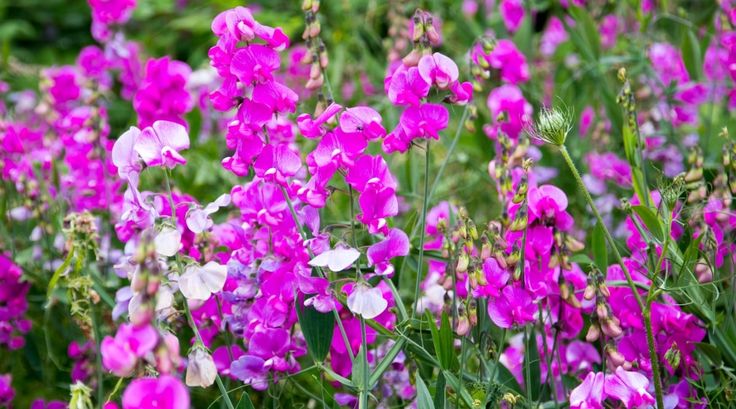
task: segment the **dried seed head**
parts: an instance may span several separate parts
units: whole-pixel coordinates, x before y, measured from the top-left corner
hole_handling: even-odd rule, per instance
[[[545,142],[556,146],[560,146],[564,145],[566,138],[572,128],[572,122],[569,114],[555,108],[544,108],[540,113],[536,126],[533,132],[534,136]]]

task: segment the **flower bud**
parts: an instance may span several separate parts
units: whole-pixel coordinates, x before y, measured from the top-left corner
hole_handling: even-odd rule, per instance
[[[186,385],[192,387],[198,386],[204,388],[208,387],[214,383],[217,372],[213,358],[208,352],[201,347],[195,346],[189,354],[186,375]]]
[[[609,362],[615,367],[623,365],[626,361],[625,357],[619,352],[615,346],[611,344],[606,344],[605,351],[608,357]]]
[[[605,335],[611,338],[617,338],[622,335],[623,332],[621,328],[616,319],[612,318],[606,318],[601,321],[601,329]]]
[[[586,335],[586,341],[590,343],[594,342],[599,339],[600,335],[600,328],[597,323],[592,323],[594,324],[591,324],[588,331]]]

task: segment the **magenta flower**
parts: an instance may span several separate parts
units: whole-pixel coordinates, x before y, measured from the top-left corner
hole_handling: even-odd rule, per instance
[[[500,266],[495,258],[489,257],[488,259],[484,260],[482,268],[485,279],[485,283],[479,283],[478,287],[473,292],[474,297],[491,297],[496,298],[501,296],[501,292],[508,281],[510,277],[510,273],[505,269]]]
[[[134,97],[133,106],[139,117],[138,126],[143,127],[149,126],[156,121],[170,121],[182,124],[186,124],[183,116],[192,109],[193,101],[186,86],[191,74],[191,68],[184,62],[172,60],[168,57],[163,57],[158,59],[149,59],[146,65],[145,75]]]
[[[350,134],[359,133],[368,141],[381,138],[386,135],[386,130],[381,124],[382,118],[380,114],[372,108],[365,106],[359,106],[348,108],[340,115],[340,127],[343,132]]]
[[[133,380],[128,386],[122,396],[122,403],[123,409],[188,409],[190,405],[190,400],[187,388],[175,377],[168,375],[163,375],[158,378],[141,378]]]
[[[367,251],[367,257],[370,265],[375,267],[376,274],[389,276],[393,275],[394,269],[390,261],[391,258],[405,256],[409,254],[410,244],[408,236],[401,229],[395,228],[390,230],[387,236],[381,241],[370,246]]]
[[[278,145],[266,145],[253,166],[256,175],[265,179],[274,181],[282,185],[286,185],[286,179],[295,175],[301,167],[301,160],[297,154],[291,150],[287,144],[280,144]]]
[[[501,296],[496,299],[489,300],[488,307],[489,316],[496,325],[502,328],[511,328],[515,325],[521,326],[534,321],[534,315],[536,311],[536,307],[533,303],[530,295],[525,289],[509,285],[501,291]]]
[[[443,130],[447,127],[449,120],[449,114],[447,110],[443,105],[427,103],[419,106],[410,106],[403,112],[400,118],[400,125],[408,138],[412,139],[417,138],[426,138],[439,139],[439,132]]]
[[[497,43],[494,49],[489,55],[487,59],[491,67],[501,71],[501,80],[510,84],[518,84],[528,81],[530,77],[529,68],[525,57],[511,40],[505,39],[500,39]]]
[[[499,131],[503,132],[509,137],[513,139],[517,139],[523,128],[530,123],[533,110],[531,104],[526,101],[520,89],[514,85],[507,84],[494,89],[490,93],[487,102],[489,108],[493,119],[493,123],[485,129],[488,136],[495,139]],[[498,118],[503,113],[503,120],[499,121]]]
[[[540,50],[543,55],[549,57],[553,55],[559,45],[567,41],[568,39],[568,34],[561,20],[558,17],[554,16],[549,19],[546,28],[541,38],[540,45]]]
[[[584,381],[570,392],[570,409],[604,409],[603,402],[605,399],[604,390],[604,375],[601,371],[597,373],[589,372]]]
[[[688,82],[690,78],[686,68],[680,51],[672,45],[667,43],[653,43],[647,52],[653,68],[658,75],[660,80],[665,87],[669,86],[673,82],[679,84]]]
[[[280,66],[280,60],[276,51],[269,47],[258,44],[252,44],[244,48],[239,49],[232,57],[230,72],[238,78],[244,85],[249,85],[255,82],[259,83],[272,80],[274,71],[278,70]]]
[[[448,57],[437,52],[431,55],[425,55],[419,60],[418,69],[420,75],[425,82],[436,85],[441,89],[446,89],[453,83],[457,81],[459,74],[458,68],[454,61]]]
[[[606,396],[620,400],[626,408],[635,408],[646,407],[656,401],[647,390],[650,382],[646,376],[638,372],[624,370],[622,367],[618,367],[613,376],[606,376],[604,388]]]
[[[422,99],[428,95],[431,85],[430,81],[424,79],[417,67],[408,67],[401,65],[394,72],[385,79],[385,87],[388,98],[394,105],[419,105]]]
[[[136,5],[136,0],[88,0],[89,5],[92,10],[92,17],[101,24],[123,23],[127,21]]]
[[[326,122],[333,118],[342,108],[342,106],[333,102],[321,113],[314,119],[308,114],[301,114],[297,119],[297,125],[300,132],[307,138],[314,138],[322,136],[326,133],[326,129],[323,126]]]
[[[15,391],[12,386],[12,376],[9,374],[0,375],[0,405],[6,406],[11,404],[15,396]]]
[[[531,189],[528,194],[528,201],[530,214],[546,223],[552,223],[562,230],[567,230],[575,223],[571,215],[565,211],[569,202],[564,192],[558,188],[552,185],[544,185],[535,189]]]
[[[506,29],[512,33],[516,32],[519,28],[525,16],[525,11],[523,7],[522,0],[501,0],[499,7],[502,18]]]
[[[377,189],[383,187],[389,188],[395,190],[398,185],[389,168],[384,158],[379,155],[363,155],[356,160],[354,165],[348,171],[345,181],[353,187],[356,191],[363,192],[370,188]]]
[[[355,217],[368,227],[369,233],[374,234],[380,232],[387,234],[388,231],[387,218],[392,217],[398,214],[398,200],[394,188],[370,188],[360,194],[359,202],[362,212]]]
[[[158,341],[158,333],[153,327],[147,324],[138,327],[131,324],[122,324],[118,329],[115,337],[106,336],[101,343],[101,353],[104,367],[113,373],[118,376],[123,377],[130,375],[136,364],[137,360],[153,350]]]
[[[161,166],[169,168],[173,168],[178,164],[186,164],[186,159],[178,152],[189,148],[189,136],[185,127],[177,123],[166,121],[155,121],[153,125],[142,130],[136,138],[134,149],[148,166]],[[125,155],[121,152],[122,156],[129,157]]]
[[[211,26],[212,30],[216,35],[220,36],[222,41],[227,45],[232,45],[240,41],[244,41],[249,42],[257,37],[265,42],[271,47],[278,51],[282,50],[288,47],[289,43],[289,39],[283,32],[281,28],[274,28],[260,24],[253,17],[251,11],[247,8],[239,6],[221,13],[216,16],[212,22]]]

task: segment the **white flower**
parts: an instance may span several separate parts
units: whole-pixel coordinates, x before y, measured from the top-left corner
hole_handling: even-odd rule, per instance
[[[213,261],[209,261],[205,266],[193,265],[188,267],[179,279],[179,289],[186,298],[192,300],[208,300],[211,294],[221,291],[227,278],[227,267]]]
[[[333,272],[338,272],[344,270],[350,266],[359,258],[360,254],[358,250],[351,248],[338,247],[332,250],[328,250],[318,255],[308,262],[310,266],[326,267]]]
[[[212,356],[206,351],[201,348],[196,347],[189,353],[186,376],[186,385],[192,387],[198,386],[204,388],[208,387],[214,383],[217,374],[217,370]]]
[[[187,227],[196,234],[198,234],[210,229],[214,224],[210,216],[212,214],[216,212],[220,207],[224,207],[229,205],[231,201],[231,196],[228,194],[223,194],[214,201],[203,208],[198,207],[188,212],[186,219]]]
[[[164,227],[156,236],[154,240],[155,249],[158,254],[165,257],[172,257],[178,252],[181,246],[181,233],[176,229],[169,227]]]
[[[372,319],[379,315],[387,308],[388,304],[381,291],[379,288],[373,288],[364,283],[357,283],[352,293],[347,297],[347,307],[355,314],[363,316],[366,319]]]

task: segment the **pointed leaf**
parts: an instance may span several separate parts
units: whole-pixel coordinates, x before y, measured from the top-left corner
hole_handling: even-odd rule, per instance
[[[426,385],[419,374],[420,373],[416,373],[417,404],[417,409],[435,409],[433,399]]]
[[[604,228],[600,223],[596,223],[592,236],[592,249],[595,263],[599,270],[603,272],[607,271],[608,263],[608,253],[605,235]]]
[[[306,341],[308,350],[310,354],[315,362],[323,362],[329,351],[334,329],[335,319],[333,313],[322,313],[318,311],[311,306],[304,306],[304,298],[298,297],[296,309],[300,325]]]

